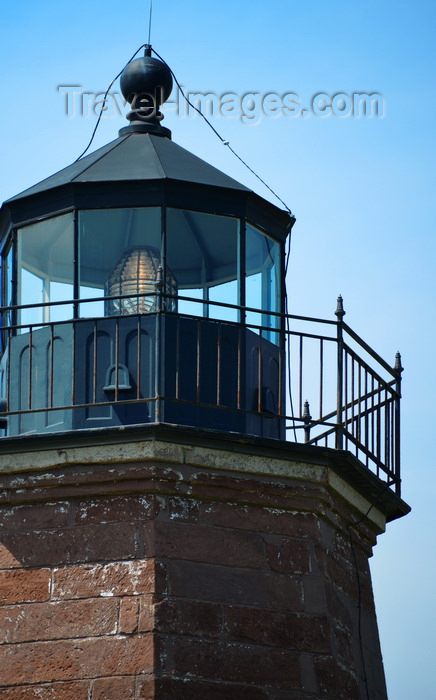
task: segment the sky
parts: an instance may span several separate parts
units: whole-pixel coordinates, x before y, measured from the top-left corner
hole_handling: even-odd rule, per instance
[[[153,0],[151,39],[154,48],[169,64],[188,93],[215,93],[220,108],[211,120],[218,131],[295,213],[288,287],[290,313],[334,319],[337,294],[343,294],[347,323],[392,365],[398,349],[403,359],[402,452],[403,497],[412,507],[411,515],[390,524],[378,541],[371,564],[380,635],[390,700],[435,700],[433,675],[436,617],[434,583],[436,567],[434,552],[435,451],[434,447],[436,348],[435,135],[436,4],[432,1],[370,0],[364,3],[336,0],[282,0],[206,3],[197,0]],[[112,0],[50,2],[24,0],[3,5],[0,39],[2,85],[0,119],[0,200],[4,200],[73,162],[86,147],[95,124],[96,94],[102,93],[148,36],[149,0],[127,7]],[[199,117],[185,116],[175,103],[166,107],[164,125],[172,129],[174,141],[281,206],[254,176],[227,149]],[[126,122],[115,106],[103,117],[91,150],[113,140]],[[379,111],[368,117],[353,111],[353,95],[376,93]],[[229,94],[245,97],[239,110],[229,108]],[[288,110],[278,109],[275,95],[288,97]]]

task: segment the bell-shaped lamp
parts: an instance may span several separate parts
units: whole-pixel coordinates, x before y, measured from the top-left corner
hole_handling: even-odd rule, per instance
[[[106,303],[106,316],[121,315],[146,314],[155,312],[157,308],[156,300],[157,296],[156,284],[161,260],[160,252],[157,248],[150,246],[127,248],[123,253],[106,283],[106,297],[114,297]],[[177,282],[170,270],[166,268],[165,273],[164,292],[168,297],[166,303],[166,309],[172,311],[176,310]]]

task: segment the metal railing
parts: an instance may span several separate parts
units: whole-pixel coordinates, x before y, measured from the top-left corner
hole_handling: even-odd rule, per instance
[[[386,481],[400,495],[400,410],[402,365],[400,353],[396,354],[394,367],[390,366],[343,321],[344,311],[340,296],[336,312],[337,321],[290,316],[287,328],[288,348],[294,346],[289,355],[288,373],[291,389],[290,396],[297,376],[297,393],[298,408],[288,423],[287,429],[297,437],[297,430],[304,434],[304,443],[350,451],[369,469]],[[291,325],[294,320],[310,326],[322,326],[325,332],[294,331]],[[316,396],[316,402],[307,400],[312,394]],[[307,369],[307,354],[312,358]],[[326,332],[329,327],[333,332]]]
[[[251,432],[257,418],[266,418],[265,425],[272,425],[271,415],[279,426],[266,435],[297,442],[349,451],[399,495],[400,491],[400,407],[402,366],[399,352],[392,368],[343,321],[342,298],[337,299],[336,321],[275,313],[236,305],[177,297],[179,308],[183,301],[200,305],[198,315],[165,310],[165,293],[157,290],[155,314],[130,317],[136,321],[129,332],[129,368],[123,353],[127,343],[123,317],[106,318],[81,318],[71,320],[3,325],[2,330],[2,411],[0,415],[3,435],[57,431],[61,413],[85,410],[88,417],[97,408],[116,406],[129,410],[129,406],[141,404],[149,422],[160,422],[162,404],[166,401],[188,407],[215,411],[211,420],[219,422],[224,413],[229,415],[228,425],[238,432]],[[2,308],[4,318],[20,318],[20,313],[46,307],[85,308],[96,299]],[[190,323],[190,353],[194,355],[191,377],[184,376],[177,357],[180,351],[181,327]],[[166,350],[176,357],[169,370],[165,365],[161,350],[162,321],[175,318],[174,347]],[[256,366],[250,364],[251,383],[255,385],[256,401],[251,402],[244,393],[247,377],[247,329]],[[79,367],[86,361],[78,355],[83,324],[87,324],[87,337],[91,337],[85,375]],[[214,323],[213,341],[205,348],[202,312]],[[101,359],[107,333],[112,334],[109,364]],[[43,365],[35,339],[45,328]],[[30,416],[44,416],[44,423],[31,423]],[[37,386],[37,373],[43,374],[43,390]],[[255,317],[263,324],[246,323],[246,317]],[[266,376],[270,365],[275,367],[273,378]],[[172,375],[162,384],[162,378],[166,371]],[[238,424],[236,418],[242,415],[248,419]],[[210,361],[214,369],[205,366]]]

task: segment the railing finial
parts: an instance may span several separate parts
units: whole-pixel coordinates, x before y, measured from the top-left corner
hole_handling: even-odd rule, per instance
[[[339,295],[337,299],[337,307],[335,313],[339,321],[342,321],[343,317],[346,313],[343,306],[343,299],[341,295]]]
[[[304,422],[304,427],[305,443],[308,443],[310,440],[310,422],[312,418],[310,414],[310,409],[309,402],[307,399],[304,403],[304,409],[303,413],[302,418]]]
[[[310,407],[309,402],[307,399],[304,403],[304,408],[302,417],[306,423],[307,422],[311,420],[310,419],[313,417],[310,415]]]
[[[395,356],[395,362],[394,369],[399,373],[401,373],[402,372],[404,368],[403,368],[401,360],[401,356],[400,352],[397,352]]]

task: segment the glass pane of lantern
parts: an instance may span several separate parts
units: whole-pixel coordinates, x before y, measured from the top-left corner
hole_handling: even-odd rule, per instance
[[[17,241],[18,279],[18,305],[37,305],[33,308],[23,309],[18,312],[18,324],[39,324],[57,320],[65,320],[73,317],[73,308],[71,302],[74,297],[73,285],[74,277],[74,230],[73,213],[44,220],[18,229]],[[40,307],[42,303],[50,306]],[[59,304],[55,302],[69,302]]]
[[[23,268],[21,271],[21,286],[22,290],[20,303],[24,305],[31,304],[37,304],[41,305],[44,301],[44,279]],[[24,324],[43,323],[44,319],[44,308],[41,306],[34,308],[21,310],[20,315],[19,323]]]
[[[12,267],[13,261],[12,252],[12,248],[8,241],[1,252],[1,263],[0,267],[1,287],[1,305],[3,309],[0,315],[0,325],[3,327],[11,325],[13,321],[12,311],[6,309],[12,305],[12,296],[13,290],[11,282],[12,280]],[[0,333],[0,358],[3,353],[7,340],[7,333]]]
[[[2,298],[2,307],[11,307],[13,303],[13,288],[12,284],[13,272],[13,250],[11,245],[6,245],[2,252],[1,270]],[[5,311],[3,315],[3,320],[2,325],[7,326],[13,324],[13,318],[12,311]]]
[[[270,331],[280,327],[279,318],[267,312],[280,312],[281,308],[280,295],[280,248],[279,244],[252,226],[248,224],[246,228],[246,306],[259,309],[259,312],[249,311],[246,316],[247,323],[255,326],[252,330],[258,333],[272,342],[279,344],[279,334]]]
[[[204,304],[179,301],[178,312],[224,320],[239,320],[238,310],[208,304],[208,300],[233,305],[238,305],[238,282],[239,220],[234,218],[185,210],[167,209],[166,261],[176,280],[180,296],[188,297],[192,299],[203,299]]]
[[[80,304],[80,316],[87,317],[120,314],[147,313],[154,309],[155,299],[155,284],[157,271],[161,258],[161,209],[156,208],[136,208],[93,210],[81,211],[79,215],[79,269],[80,299],[91,299]],[[113,301],[93,301],[105,296],[115,297]],[[169,283],[166,292],[172,292],[171,287]],[[138,297],[142,291],[145,295]]]
[[[209,300],[213,302],[223,302],[227,304],[238,305],[238,294],[239,286],[237,280],[232,280],[210,287],[209,290]],[[235,308],[220,306],[216,306],[211,304],[209,308],[209,317],[215,319],[226,320],[236,322],[239,320],[239,310]]]
[[[12,246],[7,253],[6,262],[6,276],[7,274],[6,283],[6,290],[7,288],[6,297],[6,305],[10,307],[13,303],[13,286],[12,282],[13,276],[13,251]]]
[[[201,288],[192,288],[188,290],[179,290],[178,307],[178,312],[182,314],[197,316],[207,315],[207,305],[204,304],[205,296],[205,291]],[[180,297],[189,297],[190,301],[185,298],[181,299]]]

